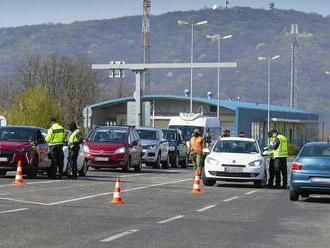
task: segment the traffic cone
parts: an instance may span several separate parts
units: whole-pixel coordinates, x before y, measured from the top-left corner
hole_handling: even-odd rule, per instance
[[[192,193],[197,194],[201,194],[202,192],[201,193],[200,182],[200,174],[198,170],[196,170],[195,173],[194,183],[193,186]]]
[[[20,159],[18,163],[17,170],[15,180],[13,183],[19,185],[21,185],[25,183],[23,179],[22,166],[21,160]]]
[[[123,203],[121,198],[120,195],[121,190],[120,187],[120,179],[118,176],[116,180],[115,189],[113,194],[113,198],[111,202],[111,203],[120,204],[122,204]]]

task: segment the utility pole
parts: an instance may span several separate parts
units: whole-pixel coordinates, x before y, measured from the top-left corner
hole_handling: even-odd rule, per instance
[[[150,63],[150,16],[151,4],[151,0],[143,0],[143,10],[142,31],[142,56],[141,63],[146,64]],[[145,92],[149,92],[150,90],[150,72],[151,71],[147,70],[143,72],[142,77],[142,91]]]
[[[290,91],[290,108],[297,108],[298,97],[297,88],[297,74],[298,76],[297,69],[297,62],[298,44],[297,40],[298,32],[298,25],[296,24],[292,24],[291,27],[290,35],[291,39],[291,72]]]

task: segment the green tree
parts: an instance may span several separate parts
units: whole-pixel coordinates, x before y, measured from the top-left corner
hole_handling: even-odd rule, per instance
[[[48,127],[51,117],[54,116],[61,118],[60,109],[57,103],[49,97],[48,91],[47,87],[40,85],[35,86],[27,87],[23,92],[15,97],[14,101],[7,113],[8,119],[9,124],[16,125],[30,125],[44,127]]]

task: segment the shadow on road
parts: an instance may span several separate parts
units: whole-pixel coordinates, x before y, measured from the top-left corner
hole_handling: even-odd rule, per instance
[[[326,204],[330,204],[330,198],[325,196],[326,197],[313,197],[305,199],[304,202],[311,203],[319,203]]]

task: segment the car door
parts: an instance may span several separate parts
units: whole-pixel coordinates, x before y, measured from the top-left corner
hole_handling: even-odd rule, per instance
[[[187,153],[187,149],[186,144],[182,137],[180,132],[178,130],[177,134],[178,150],[180,160],[184,159],[185,158]]]
[[[162,131],[158,131],[157,133],[157,137],[160,143],[161,156],[161,160],[163,161],[167,159],[168,153],[168,146],[169,146],[168,142],[164,140],[163,132]]]
[[[132,165],[136,165],[137,163],[137,148],[136,141],[135,139],[132,131],[129,131],[128,139],[128,143],[129,151],[131,159],[131,163]]]
[[[44,130],[36,129],[36,151],[38,155],[38,167],[41,168],[49,168],[51,165],[51,161],[48,157],[48,145],[44,138],[46,134],[46,133],[42,131]]]

